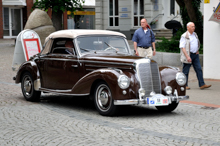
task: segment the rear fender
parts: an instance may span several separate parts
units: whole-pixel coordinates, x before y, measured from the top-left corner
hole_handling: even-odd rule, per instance
[[[19,68],[17,73],[15,83],[20,83],[22,79],[22,77],[25,72],[29,72],[32,76],[34,81],[38,79],[40,79],[40,75],[39,70],[36,63],[32,61],[28,61],[28,62],[23,63]]]

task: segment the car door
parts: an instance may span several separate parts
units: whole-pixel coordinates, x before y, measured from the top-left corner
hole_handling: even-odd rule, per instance
[[[41,84],[42,88],[57,90],[67,90],[69,89],[68,82],[68,76],[66,70],[66,66],[67,54],[61,53],[63,52],[55,53],[52,51],[56,48],[64,47],[65,40],[61,39],[57,38],[59,39],[54,39],[51,46],[50,45],[50,50],[49,50],[40,57],[39,63],[39,67],[41,75]]]
[[[66,72],[66,62],[65,55],[59,54],[51,54],[46,58],[45,59],[44,63],[45,65],[45,75],[47,79],[46,80],[45,85],[44,83],[45,87],[46,88],[50,89],[67,90],[68,88],[67,84],[68,80],[68,76]]]
[[[51,41],[53,41],[50,46],[51,49],[47,51],[40,57],[38,65],[40,70],[41,78],[41,84],[42,88],[57,90],[68,90],[72,89],[72,88],[79,79],[79,71],[78,66],[79,68],[78,58],[75,49],[74,44],[73,48],[66,48],[65,46],[66,38],[58,38],[53,40]],[[68,49],[72,50],[72,54],[64,53],[66,49]]]
[[[67,78],[68,78],[65,70],[66,66],[66,62],[65,58],[62,58],[62,55],[58,54],[47,54],[49,55],[44,55],[40,57],[41,58],[37,61],[38,63],[38,65],[41,77],[41,86],[42,88],[51,89],[55,89],[64,90],[66,89],[65,84],[66,80],[67,82]]]
[[[75,55],[68,55],[70,56],[66,56],[66,71],[68,78],[68,82],[66,82],[66,87],[67,85],[69,89],[73,89],[72,88],[77,82],[80,78],[79,75],[80,63],[79,65],[78,57]]]

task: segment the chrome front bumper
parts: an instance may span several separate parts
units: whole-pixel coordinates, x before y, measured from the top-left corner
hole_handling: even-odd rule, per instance
[[[148,102],[150,98],[154,98],[152,97],[147,97],[143,99],[138,99],[122,100],[114,100],[114,105],[135,105],[144,104],[148,104],[149,106],[149,102]],[[175,101],[178,102],[182,100],[188,100],[189,98],[189,96],[187,95],[185,96],[163,96],[167,98],[168,98],[169,103],[167,104],[172,104],[170,103]]]

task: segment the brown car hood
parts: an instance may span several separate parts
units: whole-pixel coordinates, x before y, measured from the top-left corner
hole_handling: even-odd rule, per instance
[[[101,68],[116,68],[124,70],[133,70],[133,66],[135,61],[139,59],[141,59],[144,57],[134,56],[136,55],[120,54],[106,54],[108,53],[103,54],[99,53],[101,54],[89,54],[85,55],[80,58],[80,62],[84,63],[86,68],[86,70],[93,70]],[[152,60],[150,60],[153,62],[156,62]]]
[[[113,63],[120,64],[133,65],[134,61],[143,58],[141,57],[132,55],[122,54],[110,54],[104,53],[106,54],[89,54],[82,56],[81,60],[90,62],[90,61],[93,62],[98,62],[104,64]]]

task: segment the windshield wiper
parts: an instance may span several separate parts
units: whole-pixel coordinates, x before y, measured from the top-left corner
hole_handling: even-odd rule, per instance
[[[79,49],[83,50],[87,52],[90,52],[90,50],[82,48]]]
[[[118,49],[112,46],[105,42],[104,42],[107,46],[115,50],[117,54],[118,50]],[[108,50],[107,48],[106,50]]]
[[[106,45],[116,50],[118,49],[114,47],[105,42],[104,42]]]

